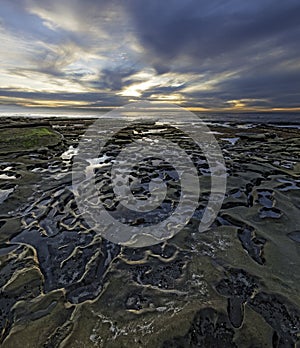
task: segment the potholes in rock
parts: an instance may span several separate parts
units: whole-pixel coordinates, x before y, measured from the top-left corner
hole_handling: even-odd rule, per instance
[[[262,189],[257,189],[257,197],[256,202],[266,208],[272,208],[274,205],[275,201],[274,197],[274,193],[272,190]]]
[[[266,242],[266,239],[257,236],[253,228],[249,226],[238,230],[238,237],[243,247],[248,253],[251,258],[256,262],[261,265],[265,264],[265,259],[263,256],[263,249]]]
[[[274,197],[274,192],[273,190],[263,189],[257,189],[256,192],[256,198],[255,202],[263,206],[259,211],[259,217],[263,219],[268,218],[274,219],[278,219],[282,217],[283,214],[281,210],[275,207],[275,205],[276,201]]]
[[[244,304],[249,300],[256,290],[258,286],[258,278],[255,277],[249,274],[245,271],[241,269],[230,269],[229,271],[228,278],[223,279],[216,285],[216,289],[218,293],[228,298],[228,307],[227,305],[228,315],[231,323],[235,328],[239,328],[242,324],[244,316]]]
[[[247,273],[241,269],[229,269],[227,277],[221,280],[216,286],[217,292],[228,298],[228,304],[227,308],[229,320],[234,328],[238,328],[242,326],[244,314],[244,306],[247,305],[264,318],[265,321],[274,329],[273,342],[273,347],[294,347],[295,343],[299,340],[300,328],[300,311],[296,306],[283,296],[278,294],[270,294],[263,291],[259,291],[260,284],[258,278]]]
[[[219,312],[212,308],[206,308],[199,311],[195,316],[192,322],[191,326],[186,335],[179,337],[175,337],[174,339],[164,342],[162,348],[183,347],[206,347],[225,348],[238,347],[234,342],[234,331],[231,327],[227,317],[223,312]]]
[[[248,304],[251,308],[262,316],[265,320],[275,331],[273,338],[273,346],[282,348],[285,347],[293,347],[299,338],[300,330],[300,311],[294,307],[295,306],[282,296],[274,294],[268,294],[264,292],[260,292],[251,299],[249,300]]]
[[[151,301],[140,292],[136,292],[136,293],[129,294],[125,302],[125,308],[130,311],[139,311],[143,309],[144,308],[148,308],[151,302]]]
[[[285,178],[278,178],[277,181],[281,183],[277,188],[278,190],[283,192],[293,190],[300,190],[300,181],[299,179]]]
[[[217,218],[218,225],[233,226],[238,227],[237,234],[238,238],[240,241],[244,250],[246,250],[249,256],[257,263],[261,265],[265,264],[266,261],[263,255],[264,250],[264,246],[268,240],[262,237],[257,235],[257,233],[253,227],[246,224],[240,221],[235,219],[227,214],[223,214]]]
[[[275,219],[279,219],[281,218],[283,214],[281,210],[277,208],[271,207],[273,208],[269,208],[265,207],[259,210],[259,217],[263,219],[268,218]]]
[[[176,290],[177,286],[181,279],[183,275],[183,270],[186,264],[186,260],[182,258],[175,259],[174,261],[165,262],[155,258],[151,259],[151,266],[145,263],[139,264],[130,265],[129,272],[131,275],[133,281],[138,284],[144,286],[151,286],[163,290]],[[124,263],[125,264],[120,264],[118,268],[124,269],[128,269],[128,264]]]

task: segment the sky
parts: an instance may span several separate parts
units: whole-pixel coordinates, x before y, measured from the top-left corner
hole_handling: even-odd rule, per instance
[[[300,0],[254,0],[250,1],[232,0],[45,0],[0,0],[0,112],[41,109],[92,111],[104,110],[136,101],[145,100],[159,102],[170,102],[197,111],[300,111]]]

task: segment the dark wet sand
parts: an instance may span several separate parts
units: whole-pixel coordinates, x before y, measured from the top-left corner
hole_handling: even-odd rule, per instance
[[[94,120],[42,119],[14,119],[0,120],[0,338],[2,347],[183,347],[290,347],[299,346],[300,324],[300,258],[300,130],[261,125],[247,129],[233,124],[229,127],[210,126],[221,146],[228,171],[228,186],[225,200],[217,219],[209,231],[201,234],[196,231],[210,191],[209,171],[199,151],[192,154],[198,159],[202,198],[199,207],[188,225],[170,241],[150,247],[134,249],[119,246],[98,237],[82,219],[75,203],[71,185],[72,153],[85,129]],[[105,198],[111,201],[111,193],[107,190]],[[178,135],[165,131],[175,140]],[[11,133],[16,137],[12,142]]]

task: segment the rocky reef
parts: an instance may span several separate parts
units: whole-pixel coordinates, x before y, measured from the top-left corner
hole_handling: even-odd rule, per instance
[[[132,248],[115,244],[101,237],[86,222],[77,206],[72,185],[72,160],[81,136],[93,120],[56,119],[8,119],[0,122],[0,347],[24,348],[85,347],[293,347],[299,346],[300,323],[300,273],[299,269],[300,243],[300,130],[262,125],[253,125],[244,129],[235,124],[210,126],[222,148],[227,170],[227,187],[225,200],[216,220],[208,231],[199,234],[197,227],[201,221],[211,188],[209,168],[199,149],[195,148],[175,130],[162,124],[153,123],[128,129],[117,136],[105,149],[103,165],[97,172],[103,203],[114,216],[124,213],[118,203],[105,173],[122,146],[135,134],[159,134],[180,143],[193,160],[199,174],[201,191],[198,208],[184,229],[171,239],[148,247]],[[147,177],[155,172],[168,181],[168,194],[163,205],[153,215],[125,214],[128,225],[150,225],[156,218],[163,219],[177,206],[180,193],[178,179],[169,163],[159,162],[154,172],[154,161],[145,161],[137,171],[142,183],[134,187],[136,195],[147,195]]]

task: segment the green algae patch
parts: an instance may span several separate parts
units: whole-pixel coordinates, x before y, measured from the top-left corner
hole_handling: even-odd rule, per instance
[[[62,136],[58,133],[47,127],[24,127],[20,128],[8,128],[0,130],[0,154],[32,150],[36,150],[42,147],[54,146],[61,142]]]

